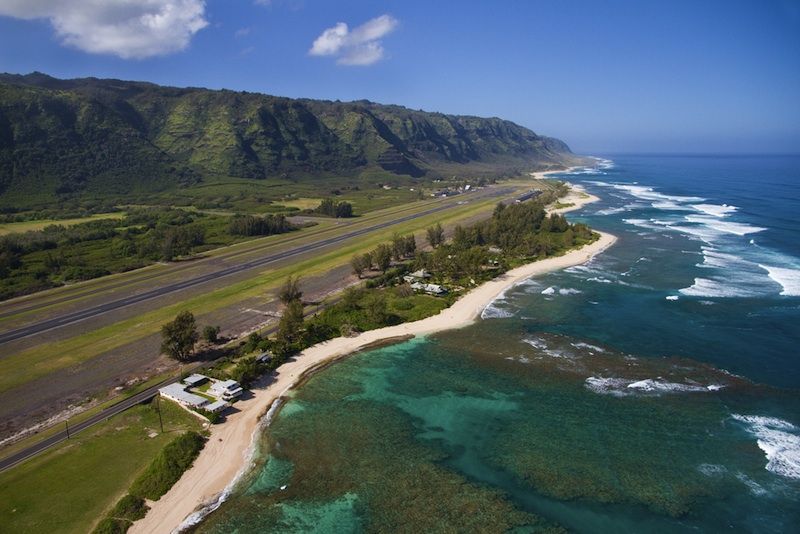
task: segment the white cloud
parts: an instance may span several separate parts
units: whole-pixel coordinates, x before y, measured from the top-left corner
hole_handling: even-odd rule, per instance
[[[317,56],[336,56],[338,64],[354,66],[364,66],[373,64],[383,58],[385,51],[380,40],[396,28],[398,20],[389,15],[381,15],[351,30],[346,23],[340,22],[322,32],[312,44],[309,54]]]
[[[111,54],[124,58],[143,58],[176,52],[186,48],[194,34],[209,25],[205,15],[205,0],[0,0],[0,15],[24,19],[45,18],[49,20],[59,38],[65,44],[90,53]]]
[[[249,27],[244,27],[237,30],[236,31],[234,35],[237,38],[242,38],[248,36],[251,32],[251,28]]]

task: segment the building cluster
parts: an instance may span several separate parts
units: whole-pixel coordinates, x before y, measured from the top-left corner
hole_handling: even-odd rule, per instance
[[[192,374],[179,383],[173,383],[159,389],[160,395],[191,409],[200,410],[212,413],[220,413],[230,406],[230,402],[242,395],[243,389],[235,380],[217,380],[201,374]]]
[[[403,277],[404,281],[410,284],[411,288],[417,291],[422,291],[428,294],[435,295],[443,295],[447,293],[447,289],[440,285],[426,282],[432,276],[426,270],[421,269],[404,276]]]

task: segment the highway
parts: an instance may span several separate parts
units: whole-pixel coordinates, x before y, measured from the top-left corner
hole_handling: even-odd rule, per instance
[[[165,295],[227,276],[313,251],[401,223],[453,208],[464,202],[441,204],[423,211],[400,217],[292,248],[228,267],[224,267],[216,271],[152,289],[140,294],[132,295],[16,329],[0,334],[0,344],[79,322],[106,312]],[[69,427],[69,436],[65,428],[7,457],[0,460],[0,471],[10,468],[68,439],[75,434],[156,396],[159,388],[177,381],[178,376],[165,380],[143,391],[124,399],[92,416]],[[478,200],[507,195],[513,192],[513,188],[491,188],[460,197],[466,200]],[[206,361],[184,366],[184,371],[189,372],[215,363]],[[306,311],[307,315],[317,312],[318,308]],[[272,327],[265,333],[269,333],[276,327]]]
[[[84,420],[69,427],[69,436],[66,428],[20,451],[0,460],[0,472],[10,468],[48,449],[53,446],[66,440],[71,436],[75,434],[154,397],[158,393],[158,389],[170,383],[178,381],[179,377],[175,376],[115,404]]]
[[[139,404],[145,402],[158,395],[159,389],[169,384],[179,381],[181,377],[176,376],[164,380],[144,390],[103,409],[96,414],[84,420],[69,427],[69,434],[65,425],[64,429],[27,447],[20,451],[0,460],[0,472],[10,468],[66,440],[71,436]],[[220,360],[191,362],[182,366],[182,377],[200,369],[212,366]],[[318,313],[326,305],[316,305],[307,309],[304,313],[305,318]],[[271,335],[277,330],[277,326],[272,326],[262,331],[262,335]],[[327,301],[327,305],[331,305],[339,301],[340,297],[336,296]]]
[[[221,269],[217,271],[155,288],[151,290],[73,312],[15,329],[0,333],[0,345],[79,322],[121,308],[162,296],[238,273],[263,266],[316,250],[401,223],[453,208],[458,204],[444,204],[422,211],[314,242]],[[466,196],[469,200],[506,195],[514,190],[506,188],[490,188]]]

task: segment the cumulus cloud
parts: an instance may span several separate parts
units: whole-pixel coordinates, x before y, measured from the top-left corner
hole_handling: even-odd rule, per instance
[[[396,28],[398,20],[389,15],[381,15],[351,30],[346,23],[340,22],[322,32],[312,44],[309,54],[316,56],[333,56],[337,58],[337,63],[344,65],[362,66],[371,65],[384,57],[385,51],[380,40]]]
[[[49,20],[60,40],[65,44],[90,53],[111,54],[124,58],[143,58],[172,53],[185,49],[194,35],[209,24],[205,17],[205,0],[0,0],[0,15],[30,20],[43,18]]]

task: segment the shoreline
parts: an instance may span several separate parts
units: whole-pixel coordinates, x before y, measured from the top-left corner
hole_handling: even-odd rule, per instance
[[[616,236],[598,231],[599,240],[562,255],[544,259],[515,268],[473,289],[438,314],[418,321],[367,331],[353,337],[340,337],[309,347],[279,368],[272,376],[266,377],[252,388],[253,397],[237,402],[223,424],[212,426],[208,441],[193,465],[165,495],[155,502],[148,502],[151,508],[144,518],[134,523],[129,533],[168,533],[178,531],[200,521],[208,511],[216,509],[252,464],[258,430],[266,424],[287,393],[303,383],[312,373],[350,354],[372,348],[377,344],[383,344],[468,326],[480,318],[482,311],[508,289],[529,278],[584,263],[614,244]],[[576,195],[575,205],[557,211],[572,211],[598,199],[593,196]]]

